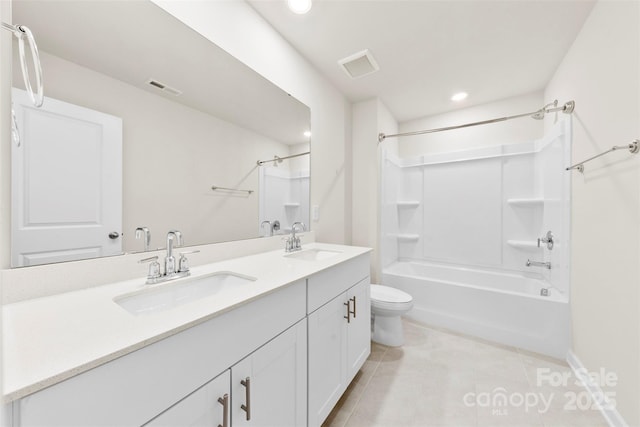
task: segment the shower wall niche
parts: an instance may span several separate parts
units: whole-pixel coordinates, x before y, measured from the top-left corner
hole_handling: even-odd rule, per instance
[[[563,293],[568,294],[569,230],[569,195],[570,175],[563,168],[570,163],[570,120],[564,120],[556,125],[549,134],[537,141],[426,155],[409,158],[398,158],[385,149],[382,154],[382,211],[381,263],[383,270],[398,261],[424,261],[458,266],[515,272],[545,279]],[[555,244],[553,250],[548,250],[544,244],[538,245],[538,239],[546,235],[547,231],[553,231]],[[527,259],[551,263],[552,269],[526,267]]]

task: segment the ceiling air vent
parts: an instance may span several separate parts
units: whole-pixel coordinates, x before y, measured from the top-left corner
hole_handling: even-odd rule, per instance
[[[356,53],[338,61],[338,63],[348,76],[354,79],[359,78],[379,70],[379,67],[375,59],[369,50],[366,49],[357,53]]]
[[[150,79],[146,82],[150,85],[156,88],[168,93],[172,95],[177,96],[181,95],[183,92],[169,86],[154,79]]]

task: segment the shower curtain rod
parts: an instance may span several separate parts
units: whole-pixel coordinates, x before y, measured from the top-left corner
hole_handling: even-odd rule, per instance
[[[283,157],[275,156],[274,155],[274,159],[270,160],[259,160],[256,162],[258,166],[262,166],[265,163],[272,162],[276,162],[281,163],[283,159],[284,160],[301,156],[310,154],[310,150],[309,152],[306,152],[288,156]]]
[[[554,102],[546,105],[542,108],[534,112],[521,114],[465,124],[440,128],[403,133],[391,134],[379,133],[378,138],[378,143],[383,142],[386,138],[406,136],[411,136],[439,132],[457,129],[475,126],[494,123],[517,118],[525,117],[529,116],[537,120],[543,119],[546,113],[561,111],[566,114],[570,114],[574,111],[575,105],[575,101],[568,101],[562,107],[557,107],[559,101],[555,100]],[[548,108],[553,105],[553,108]]]

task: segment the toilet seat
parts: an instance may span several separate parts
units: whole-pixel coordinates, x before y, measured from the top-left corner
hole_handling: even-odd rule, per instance
[[[371,300],[375,300],[380,302],[397,303],[407,303],[412,301],[412,296],[403,291],[399,289],[386,286],[382,285],[371,284]]]
[[[371,284],[370,289],[370,296],[372,307],[387,310],[409,311],[413,304],[412,296],[396,288],[380,285]]]

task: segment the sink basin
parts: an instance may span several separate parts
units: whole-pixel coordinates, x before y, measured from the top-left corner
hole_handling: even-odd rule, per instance
[[[285,257],[290,258],[298,259],[308,261],[313,261],[324,260],[336,256],[342,252],[329,250],[319,249],[309,249],[295,252],[285,255]]]
[[[236,273],[223,271],[196,277],[192,277],[158,285],[152,285],[147,289],[115,297],[114,302],[122,307],[130,313],[136,315],[146,315],[168,310],[208,296],[244,287],[253,283],[256,279],[252,277],[241,275]]]

